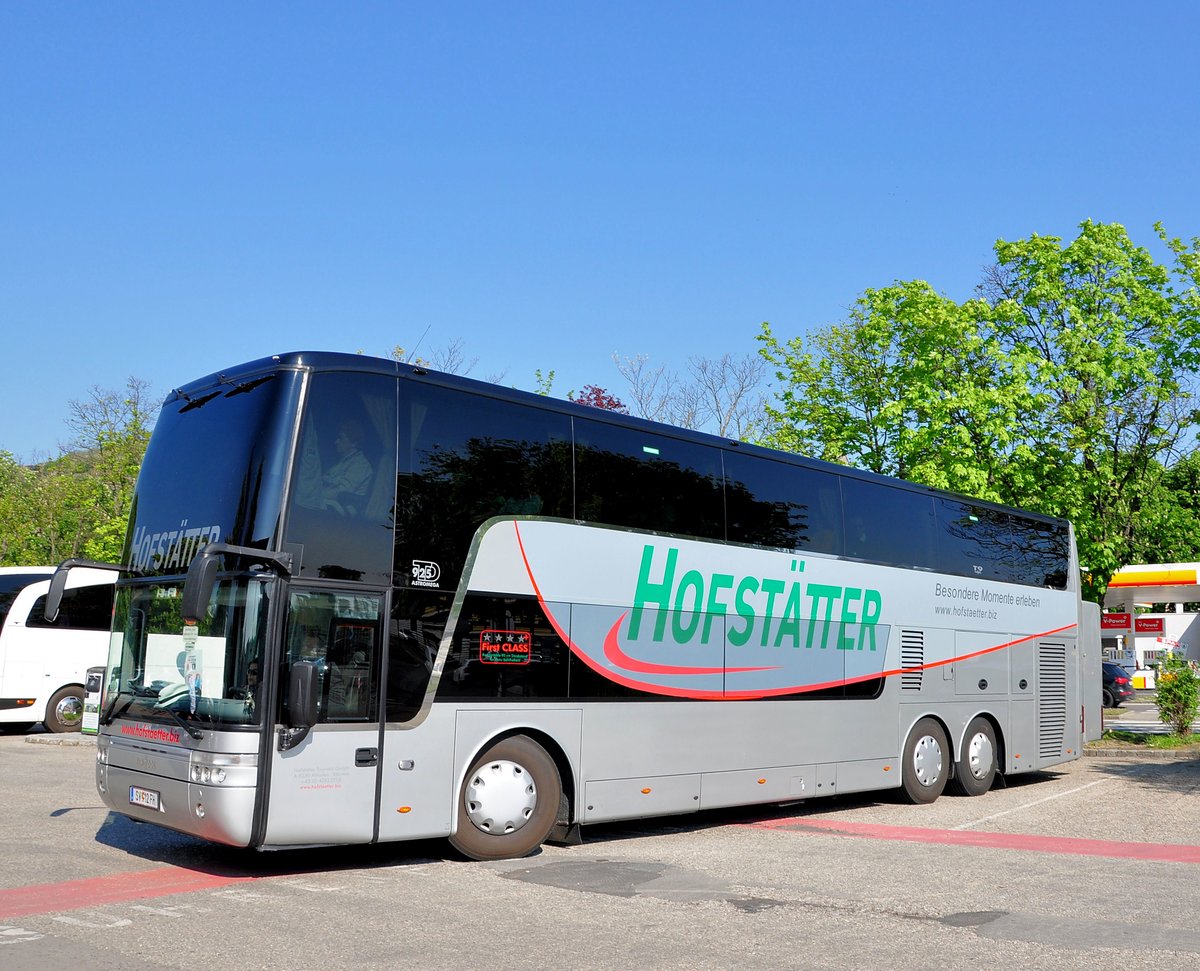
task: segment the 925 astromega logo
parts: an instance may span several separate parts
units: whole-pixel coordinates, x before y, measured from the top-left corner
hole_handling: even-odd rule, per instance
[[[440,566],[435,561],[421,560],[413,560],[411,573],[413,586],[432,588],[439,588],[439,582],[441,574]]]

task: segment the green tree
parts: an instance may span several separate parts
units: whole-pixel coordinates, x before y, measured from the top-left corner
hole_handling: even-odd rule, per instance
[[[843,323],[782,343],[765,324],[759,341],[780,382],[769,444],[968,494],[1070,518],[1075,522],[1087,597],[1100,598],[1114,569],[1134,558],[1145,505],[1160,495],[1162,470],[1176,458],[1186,432],[1197,420],[1191,400],[1200,359],[1200,239],[1186,244],[1155,228],[1171,260],[1165,267],[1131,242],[1123,226],[1085,222],[1072,243],[1036,235],[1020,242],[999,241],[977,298],[959,304],[918,280],[864,292]]]
[[[921,280],[866,291],[857,301],[846,321],[813,334],[806,343],[800,336],[781,344],[766,323],[760,336],[763,356],[774,366],[780,385],[776,406],[766,407],[776,430],[763,441],[774,446],[983,498],[1000,499],[1010,490],[1011,458],[1021,446],[1012,433],[1021,412],[1035,406],[1021,377],[989,334],[987,303],[976,300],[959,305]]]
[[[133,493],[140,465],[145,453],[158,403],[151,398],[147,382],[131,377],[122,391],[91,388],[87,401],[71,401],[68,425],[76,434],[73,444],[76,450],[70,457],[71,471],[77,481],[77,499],[83,524],[72,540],[73,550],[94,559],[115,562],[120,556]]]
[[[0,451],[0,565],[29,565],[35,561],[26,558],[26,551],[31,543],[30,497],[32,493],[35,471],[17,462],[12,454],[6,451]]]
[[[14,565],[53,564],[73,555],[114,562],[120,555],[134,486],[149,437],[153,405],[144,382],[130,378],[122,392],[92,388],[87,400],[70,402],[69,425],[75,435],[70,447],[56,458],[33,466],[19,466],[9,454],[0,452],[0,563]]]
[[[1172,459],[1195,419],[1192,397],[1200,355],[1200,239],[1188,244],[1168,237],[1160,224],[1155,230],[1171,256],[1171,265],[1160,265],[1145,248],[1134,245],[1123,226],[1086,221],[1076,239],[1064,246],[1059,238],[1034,235],[1020,242],[999,241],[982,289],[991,304],[994,333],[1009,358],[1021,369],[1040,407],[1023,415],[1022,437],[1037,449],[1027,457],[1025,476],[1035,491],[1037,508],[1073,519],[1090,596],[1101,597],[1112,573],[1134,556],[1143,505],[1155,490],[1162,464]]]
[[[1178,736],[1188,736],[1192,734],[1191,727],[1197,713],[1200,696],[1200,678],[1186,657],[1169,650],[1162,657],[1156,679],[1156,703],[1161,721],[1171,727],[1173,733]]]
[[[1138,514],[1139,524],[1128,561],[1134,563],[1190,562],[1200,560],[1200,453],[1193,452],[1168,467],[1157,469],[1153,477],[1153,485],[1147,489]]]

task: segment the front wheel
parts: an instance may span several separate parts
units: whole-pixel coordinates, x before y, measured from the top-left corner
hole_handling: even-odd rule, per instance
[[[455,832],[450,838],[451,845],[472,860],[492,860],[524,857],[537,849],[549,834],[556,821],[561,797],[561,782],[557,767],[546,751],[529,737],[518,735],[499,741],[484,752],[471,766],[463,781],[459,796]]]
[[[911,731],[904,747],[902,763],[902,788],[905,796],[910,802],[918,804],[931,803],[939,797],[945,788],[949,773],[949,749],[945,732],[936,720],[926,717],[918,721]]]
[[[64,687],[54,694],[48,703],[44,724],[49,731],[55,733],[77,732],[81,729],[84,710],[84,687],[79,685]]]
[[[954,791],[962,795],[977,796],[987,792],[992,786],[998,767],[998,749],[994,730],[987,718],[977,717],[968,726],[960,757],[956,764],[953,785]]]

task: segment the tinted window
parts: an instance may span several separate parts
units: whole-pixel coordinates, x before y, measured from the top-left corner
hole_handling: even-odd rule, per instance
[[[110,630],[114,597],[114,586],[109,583],[68,589],[64,591],[58,615],[53,623],[48,623],[45,618],[46,595],[39,597],[35,603],[27,622],[28,627],[106,631]]]
[[[904,567],[934,568],[935,564],[934,544],[935,526],[933,497],[884,484],[847,477],[842,480],[845,539],[845,552],[847,556],[880,563]]]
[[[155,574],[183,574],[198,548],[209,541],[264,548],[277,536],[295,416],[295,396],[299,382],[295,372],[276,372],[243,379],[229,378],[207,391],[189,391],[186,397],[173,397],[163,406],[141,467],[131,511],[131,529],[122,562],[144,572]]]
[[[483,700],[566,697],[569,650],[549,624],[536,601],[526,598],[469,596],[464,603],[452,646],[438,688],[438,699],[450,698]]]
[[[576,418],[575,423],[576,498],[578,518],[589,522],[706,538],[724,539],[724,509],[720,452],[714,448],[634,429]]]
[[[1068,535],[1064,525],[1033,520],[1018,514],[951,499],[939,499],[938,504],[941,568],[945,572],[1037,586],[1065,587],[1068,567]]]
[[[570,421],[563,415],[507,401],[444,389],[406,385],[402,391],[401,455],[396,544],[396,584],[433,584],[452,590],[457,584],[473,536],[480,524],[495,516],[572,517]],[[429,580],[413,573],[426,568]]]
[[[34,581],[50,579],[48,574],[0,574],[0,625],[1,627],[10,609],[13,602],[22,589]]]
[[[413,589],[396,591],[393,598],[385,697],[387,722],[406,721],[412,718],[421,707],[451,607],[453,594],[449,592]]]
[[[313,374],[302,420],[287,535],[288,542],[303,546],[300,576],[390,584],[396,457],[396,381],[395,377],[354,372],[327,372]]]
[[[1014,533],[1020,538],[1014,549],[1014,563],[1016,567],[1015,581],[1065,590],[1068,584],[1069,560],[1069,532],[1066,524],[1025,520],[1014,515]]]
[[[842,551],[842,523],[839,478],[828,473],[732,451],[725,453],[725,491],[729,541],[786,549],[807,549],[836,554]]]
[[[377,720],[379,675],[381,654],[378,649],[382,598],[378,596],[319,591],[293,591],[287,620],[286,649],[281,682],[285,689],[289,686],[290,664],[301,660],[315,663],[319,672],[318,705],[320,722],[360,722]],[[285,698],[284,719],[288,718]]]

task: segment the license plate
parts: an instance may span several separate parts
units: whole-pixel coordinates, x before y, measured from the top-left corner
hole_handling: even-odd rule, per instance
[[[130,786],[129,800],[130,804],[140,806],[154,810],[158,810],[160,803],[160,794],[156,791],[148,790],[134,786]]]

